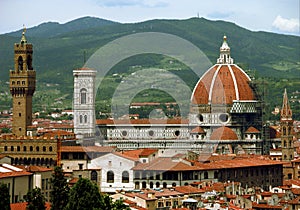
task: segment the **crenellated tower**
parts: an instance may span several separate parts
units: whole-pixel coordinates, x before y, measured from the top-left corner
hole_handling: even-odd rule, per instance
[[[282,160],[285,161],[290,161],[294,159],[294,154],[293,135],[292,133],[293,127],[292,111],[289,104],[286,88],[283,97],[283,103],[281,111],[281,117],[280,121],[281,127],[281,138],[282,156]]]
[[[14,135],[21,136],[26,136],[27,126],[32,125],[32,97],[35,91],[36,81],[36,72],[33,68],[32,63],[32,57],[33,51],[32,44],[28,43],[25,36],[26,29],[24,29],[22,35],[20,43],[15,43],[14,48],[14,70],[10,70],[10,90],[13,100],[13,114],[12,131]]]

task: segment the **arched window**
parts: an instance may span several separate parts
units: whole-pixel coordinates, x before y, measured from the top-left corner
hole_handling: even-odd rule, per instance
[[[217,179],[218,177],[218,172],[216,170],[214,173],[214,179]]]
[[[286,127],[283,127],[283,135],[286,135]]]
[[[84,115],[84,123],[87,123],[87,115]]]
[[[96,171],[94,169],[91,173],[91,179],[92,181],[96,181],[96,183],[98,179],[98,175]]]
[[[140,179],[140,172],[138,172],[136,171],[134,175],[135,180],[136,179]]]
[[[37,153],[39,151],[39,147],[37,145],[36,149]]]
[[[43,152],[46,152],[46,146],[43,146]]]
[[[157,189],[158,188],[160,187],[160,183],[158,182],[157,181],[155,185]]]
[[[286,140],[284,140],[284,149],[287,145]]]
[[[139,189],[140,187],[140,183],[139,182],[135,182],[135,189]]]
[[[81,115],[79,116],[80,122],[81,124],[83,121],[83,116]]]
[[[26,146],[23,146],[23,150],[25,153],[27,149]]]
[[[151,190],[152,189],[154,185],[153,182],[150,182],[149,187],[150,185]]]
[[[165,182],[163,182],[163,188],[167,188],[167,183]]]
[[[18,61],[18,70],[23,70],[23,60],[22,56],[19,56]]]
[[[206,170],[204,173],[204,179],[208,179],[208,172]]]
[[[20,146],[17,146],[17,151],[20,151]]]
[[[33,151],[33,146],[30,146],[30,151]]]
[[[53,149],[52,150],[52,146],[51,147],[50,145],[49,150],[51,153]]]
[[[129,175],[128,171],[123,171],[122,174],[122,183],[129,183]]]
[[[32,70],[33,69],[32,66],[32,59],[30,55],[28,55],[27,58],[27,68],[28,70]]]
[[[287,159],[287,155],[284,155],[284,160],[286,160]]]
[[[80,90],[80,103],[82,104],[86,104],[86,98],[87,90],[84,88]]]
[[[147,184],[144,180],[142,183],[142,189],[145,189],[147,186]]]
[[[108,171],[107,174],[107,183],[114,183],[114,173],[112,171]]]

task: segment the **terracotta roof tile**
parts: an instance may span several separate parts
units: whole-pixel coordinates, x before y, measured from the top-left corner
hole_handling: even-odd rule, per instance
[[[144,149],[130,150],[126,150],[119,153],[123,156],[125,156],[130,157],[138,160],[140,158],[138,157],[144,156],[148,156],[157,152],[159,150],[155,149],[151,149],[148,148]]]
[[[232,104],[234,100],[255,100],[255,96],[253,91],[249,84],[250,80],[244,71],[235,65],[216,64],[209,69],[200,79],[194,89],[192,97],[192,103],[197,104],[206,104],[210,103],[215,104]],[[209,93],[212,89],[211,99]],[[238,93],[238,98],[236,97],[236,93]],[[231,68],[230,70],[229,65]]]
[[[134,168],[133,166],[133,170],[149,170],[168,171],[183,171],[196,170],[200,170],[200,168],[190,165],[181,161],[173,160],[170,158],[163,157],[161,158],[157,158],[149,163],[138,163]]]
[[[189,186],[178,186],[174,188],[175,190],[175,191],[185,194],[193,194],[204,193],[205,191],[204,189],[200,189],[196,187],[191,186],[187,185]]]
[[[0,179],[3,178],[12,177],[27,176],[32,175],[32,173],[24,171],[14,171],[12,172],[0,172]]]
[[[218,128],[213,131],[210,137],[211,140],[238,140],[238,136],[237,135],[233,130],[228,127],[224,126]]]
[[[277,205],[279,206],[264,204],[259,204],[255,202],[252,202],[252,208],[267,209],[282,209],[282,206],[281,206]]]
[[[52,171],[52,169],[50,168],[40,166],[30,165],[31,166],[17,165],[19,166],[15,166],[22,169],[25,171],[30,172],[43,172]]]
[[[100,152],[107,153],[115,151],[115,149],[114,147],[104,146],[61,146],[61,152]]]
[[[190,133],[205,133],[205,132],[202,127],[198,126],[196,127],[193,129],[192,129]]]
[[[27,204],[27,202],[21,202],[19,203],[11,203],[10,206],[11,210],[26,210]],[[49,202],[46,202],[45,205],[46,209],[44,210],[50,210],[51,206]]]
[[[260,131],[252,126],[248,128],[245,132],[246,133],[260,133]]]

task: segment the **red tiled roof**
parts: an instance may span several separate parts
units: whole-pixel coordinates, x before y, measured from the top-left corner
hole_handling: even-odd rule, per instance
[[[52,169],[50,168],[40,166],[30,165],[31,166],[17,165],[19,166],[15,166],[22,169],[28,172],[43,172],[52,171]]]
[[[164,158],[157,158],[149,163],[138,163],[134,168],[133,166],[133,170],[149,170],[168,171],[182,171],[199,170],[200,168],[193,166],[190,165],[181,161],[173,161],[172,158],[162,157]]]
[[[0,179],[3,178],[12,177],[27,176],[32,175],[32,173],[24,171],[14,171],[12,172],[0,172]]]
[[[282,209],[282,206],[278,206],[265,204],[259,204],[255,202],[252,203],[252,208],[257,209],[255,208],[263,209],[261,208],[266,209]]]
[[[203,187],[203,189],[207,192],[215,191],[218,192],[224,192],[225,190],[225,184],[220,182],[215,182],[217,183],[214,183],[211,185]]]
[[[288,180],[283,180],[283,184],[286,185],[290,186],[295,185],[300,187],[300,180],[290,179]]]
[[[115,151],[115,149],[114,147],[104,146],[61,146],[61,152],[102,152],[107,153]]]
[[[300,205],[300,196],[297,197],[287,203],[291,204],[298,205],[296,204]]]
[[[195,166],[196,165],[204,169],[214,169],[233,168],[251,167],[260,166],[265,166],[283,164],[282,162],[273,160],[269,160],[256,157],[252,157],[248,158],[237,158],[230,160],[221,160],[208,163],[203,163],[195,162]]]
[[[187,186],[178,186],[174,188],[175,190],[175,191],[185,194],[193,194],[204,193],[205,191],[204,189],[200,189],[189,185]]]
[[[159,150],[155,149],[151,149],[147,148],[145,149],[129,150],[123,151],[119,153],[123,156],[125,156],[136,159],[137,159],[138,161],[139,157],[144,156],[148,156],[152,154],[157,152]]]
[[[198,126],[191,130],[191,133],[205,133],[205,132],[202,127]]]
[[[249,84],[250,80],[244,71],[235,65],[216,64],[209,69],[200,79],[194,89],[192,97],[192,103],[197,104],[210,104],[208,103],[217,104],[232,104],[234,100],[255,100],[255,96],[252,89]],[[210,96],[210,91],[211,93],[211,99]],[[230,70],[229,65],[231,68]]]
[[[248,128],[245,132],[246,133],[260,133],[260,131],[252,126]]]
[[[20,203],[11,203],[10,206],[11,210],[26,210],[27,204],[27,202],[22,202]],[[51,208],[51,206],[49,202],[46,202],[45,205],[46,209],[44,210],[50,210]]]
[[[224,126],[218,128],[213,131],[210,137],[211,140],[238,140],[238,136],[237,135],[233,130],[228,127]]]
[[[78,182],[79,178],[75,177],[71,179],[68,183],[72,185],[72,184],[76,184]]]

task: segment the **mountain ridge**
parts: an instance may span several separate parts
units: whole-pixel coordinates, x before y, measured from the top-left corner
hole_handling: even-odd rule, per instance
[[[53,22],[43,23],[38,26],[27,29],[26,34],[28,42],[33,43],[34,50],[33,61],[34,68],[37,72],[37,84],[40,85],[41,91],[48,90],[55,87],[61,95],[68,95],[68,100],[72,100],[73,83],[72,70],[80,68],[84,65],[84,61],[88,58],[98,49],[111,41],[124,36],[136,33],[151,32],[156,32],[172,34],[180,37],[189,41],[203,51],[214,64],[219,56],[219,47],[221,46],[223,35],[227,35],[232,57],[244,70],[252,70],[256,77],[265,78],[269,81],[286,79],[291,80],[296,79],[300,79],[300,37],[292,35],[276,34],[277,33],[251,31],[233,23],[220,20],[218,21],[213,21],[202,18],[192,18],[184,20],[172,20],[160,19],[152,20],[136,23],[117,23],[112,21],[100,19],[92,17],[84,17],[62,24]],[[13,45],[20,41],[22,30],[0,35],[0,55],[2,55],[0,62],[1,69],[0,73],[0,77],[3,82],[8,81],[8,70],[13,68]],[[143,67],[153,67],[165,68],[161,57],[146,55],[149,57],[130,58],[120,63],[113,67],[112,71],[125,73],[131,66],[141,65]],[[186,76],[192,88],[197,79],[191,76]],[[56,84],[59,86],[47,86],[44,84]],[[176,71],[181,75],[185,76],[185,71],[180,72]],[[300,90],[299,86],[292,88]]]

